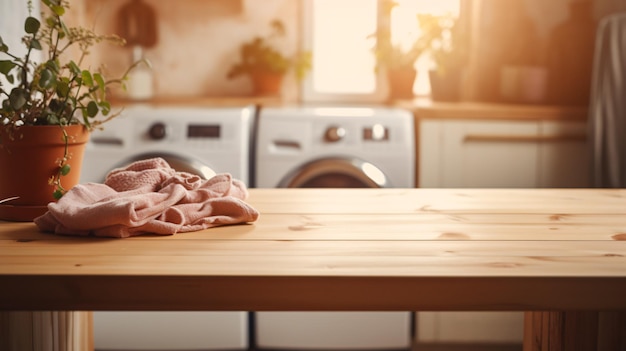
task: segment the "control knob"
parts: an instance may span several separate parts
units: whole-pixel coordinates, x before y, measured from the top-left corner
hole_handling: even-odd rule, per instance
[[[327,128],[324,137],[325,141],[330,142],[337,142],[341,140],[346,135],[346,131],[343,127],[337,126],[332,126]]]
[[[150,138],[150,139],[157,140],[161,140],[165,138],[167,134],[166,125],[161,122],[157,122],[153,124],[149,127],[148,134]]]

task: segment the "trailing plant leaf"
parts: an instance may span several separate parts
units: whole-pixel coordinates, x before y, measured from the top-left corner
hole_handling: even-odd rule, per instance
[[[69,80],[63,76],[62,80],[57,82],[56,91],[56,93],[59,97],[64,98],[68,97],[69,91],[70,91]]]
[[[65,9],[63,6],[59,5],[54,5],[50,7],[53,12],[58,16],[60,16],[64,15],[65,11]]]
[[[47,68],[42,70],[40,75],[39,82],[39,86],[44,89],[47,89],[52,87],[55,82],[56,78],[54,73],[48,69]]]
[[[17,64],[9,60],[0,60],[0,74],[7,75],[13,68],[17,67]]]
[[[111,110],[111,106],[109,102],[105,101],[101,101],[99,104],[100,110],[102,114],[106,116],[107,115],[109,114]]]
[[[42,50],[42,46],[39,40],[35,39],[33,39],[30,44],[32,49],[38,50]]]
[[[55,200],[59,200],[64,195],[64,191],[61,189],[55,189],[53,192],[53,197]]]
[[[83,70],[81,73],[82,81],[82,83],[88,87],[92,87],[93,85],[93,79],[91,74],[92,73],[87,70]]]
[[[64,176],[70,173],[71,168],[69,164],[66,164],[61,167],[60,168],[60,174]]]
[[[27,17],[25,21],[25,24],[24,29],[27,34],[36,34],[40,28],[40,24],[39,20],[33,17]]]
[[[99,108],[96,102],[94,101],[90,101],[87,106],[86,110],[89,117],[94,117],[98,114],[99,110]]]
[[[1,35],[0,38],[0,52],[7,52],[9,48],[8,47],[3,41]]]
[[[11,109],[14,111],[20,110],[26,104],[27,98],[26,96],[27,94],[25,90],[20,88],[13,88],[9,96],[9,100]]]
[[[68,67],[73,75],[79,75],[81,74],[81,70],[79,66],[73,61],[71,61],[68,63]]]

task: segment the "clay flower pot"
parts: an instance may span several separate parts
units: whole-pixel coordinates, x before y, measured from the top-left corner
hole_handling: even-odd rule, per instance
[[[441,72],[434,70],[429,70],[429,78],[431,86],[431,96],[433,101],[444,101],[448,102],[453,101],[459,101],[461,96],[461,88],[463,77],[463,70],[459,69],[448,69],[447,71]]]
[[[57,173],[59,161],[63,158],[65,145],[61,126],[22,126],[14,132],[14,140],[10,139],[5,130],[0,130],[0,200],[15,197],[19,198],[0,204],[0,220],[30,221],[46,212],[48,203],[55,201],[53,195],[54,187],[49,184],[49,179]],[[89,131],[82,125],[72,125],[64,127],[69,137],[68,147],[70,171],[67,175],[61,177],[61,185],[68,190],[79,182],[83,157],[86,143],[89,137]]]
[[[417,71],[411,67],[410,68],[388,69],[387,74],[388,81],[390,90],[389,95],[390,100],[401,99],[411,99],[414,97],[413,90],[413,86],[417,75]]]
[[[262,71],[256,71],[250,74],[251,79],[252,79],[254,95],[257,96],[276,96],[280,95],[284,75],[279,73],[268,72]]]

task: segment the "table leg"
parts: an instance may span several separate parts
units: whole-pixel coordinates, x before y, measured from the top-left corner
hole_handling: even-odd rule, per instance
[[[0,350],[15,351],[27,350],[42,351],[72,351],[93,350],[93,320],[91,312],[53,311],[12,311],[10,312],[0,312]]]
[[[525,316],[524,345],[523,351],[583,351],[626,350],[626,312],[565,311],[567,312],[526,312]]]

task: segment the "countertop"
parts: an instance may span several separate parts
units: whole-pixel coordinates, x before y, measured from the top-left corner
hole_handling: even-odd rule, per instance
[[[585,189],[250,189],[249,203],[262,214],[256,223],[221,227],[170,236],[142,236],[124,239],[60,236],[39,232],[33,223],[0,222],[0,310],[47,310],[51,309],[98,310],[483,310],[626,310],[626,190]]]
[[[484,311],[525,311],[524,342],[525,351],[619,350],[626,342],[626,189],[251,189],[249,201],[262,215],[256,223],[221,227],[164,237],[148,235],[124,239],[58,236],[39,232],[33,223],[0,223],[0,310],[257,310],[326,310],[422,311],[433,310]],[[93,350],[90,312],[63,312],[55,320],[54,325],[65,326],[68,319],[82,323],[68,334],[59,326],[51,339]],[[0,324],[0,335],[13,336],[12,324]],[[0,311],[0,320],[13,320],[24,315]],[[50,323],[50,314],[34,311],[32,318]],[[32,342],[51,341],[50,337]]]
[[[567,121],[586,121],[588,117],[588,107],[584,106],[571,106],[520,104],[494,103],[480,102],[435,102],[428,99],[417,99],[410,101],[396,101],[394,105],[413,110],[417,118],[422,119],[429,119],[440,118],[453,119],[524,120],[544,120]]]
[[[490,119],[513,120],[562,120],[585,121],[588,115],[588,106],[570,106],[494,103],[486,102],[435,102],[427,98],[416,98],[412,100],[399,100],[383,104],[385,105],[401,107],[413,111],[416,117],[423,119],[437,118],[460,119]],[[200,106],[223,107],[249,105],[270,106],[274,107],[288,104],[292,104],[296,102],[286,102],[277,97],[162,97],[144,101],[113,100],[112,105],[117,106],[124,106],[130,104],[146,104],[156,106]]]

